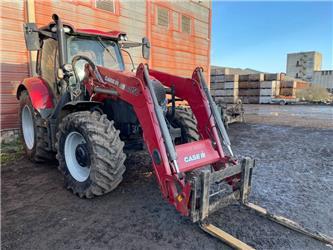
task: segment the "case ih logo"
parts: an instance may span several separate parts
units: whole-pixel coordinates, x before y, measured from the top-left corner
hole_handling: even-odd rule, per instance
[[[125,85],[120,83],[119,81],[114,79],[107,76],[105,76],[104,79],[106,82],[111,83],[111,84],[116,86],[122,89],[126,88],[125,87]]]
[[[122,83],[117,80],[114,79],[107,76],[105,76],[104,78],[104,82],[105,81],[129,93],[137,96],[138,94],[138,89],[136,87],[128,86]]]
[[[193,154],[195,155],[185,156],[184,158],[184,162],[188,163],[189,162],[199,160],[205,158],[206,156],[204,152],[200,152],[202,153]]]

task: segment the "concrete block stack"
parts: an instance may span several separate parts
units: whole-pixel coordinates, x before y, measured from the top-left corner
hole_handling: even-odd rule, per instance
[[[217,69],[211,72],[210,92],[214,99],[216,103],[236,103],[238,99],[238,84],[239,76],[237,75],[230,75],[220,74],[225,72],[221,72]]]

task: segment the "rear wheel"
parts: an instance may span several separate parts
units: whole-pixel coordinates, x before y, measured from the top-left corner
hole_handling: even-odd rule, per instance
[[[181,130],[181,136],[180,138],[176,138],[175,143],[177,145],[199,140],[200,138],[197,127],[197,122],[195,118],[191,109],[187,108],[176,107],[174,117],[170,119],[170,122],[173,127],[182,129]],[[169,111],[169,116],[171,113],[171,108]]]
[[[57,134],[57,141],[56,145],[57,151],[57,158],[59,162],[59,169],[63,174],[66,188],[72,190],[72,192],[82,197],[90,198],[110,192],[118,186],[122,180],[125,169],[124,163],[126,156],[123,152],[124,143],[119,139],[119,131],[114,128],[113,121],[108,120],[106,115],[102,115],[98,112],[83,111],[81,112],[71,113],[64,118],[59,126],[59,130]]]
[[[19,112],[19,116],[21,128],[21,136],[24,147],[27,157],[31,160],[35,162],[43,162],[56,159],[54,157],[54,153],[46,149],[48,145],[47,138],[48,138],[47,129],[41,126],[42,120],[39,114],[32,105],[31,100],[29,96],[27,91],[22,91],[20,96],[20,100],[19,105],[20,105]]]

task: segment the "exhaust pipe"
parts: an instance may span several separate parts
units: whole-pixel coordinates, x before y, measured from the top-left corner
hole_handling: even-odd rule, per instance
[[[58,50],[59,56],[58,54],[59,65],[62,70],[63,68],[66,63],[66,56],[67,54],[65,40],[65,33],[62,21],[61,20],[57,14],[53,14],[52,17],[53,20],[55,24],[57,37],[58,43]],[[62,94],[66,94],[67,92],[68,81],[67,83],[66,80],[62,79],[60,82],[61,88],[61,92]]]
[[[65,33],[62,21],[61,20],[57,14],[53,14],[52,17],[53,20],[56,25],[56,32],[58,40],[59,61],[59,64],[62,69],[63,66],[66,62],[66,54],[65,37]]]

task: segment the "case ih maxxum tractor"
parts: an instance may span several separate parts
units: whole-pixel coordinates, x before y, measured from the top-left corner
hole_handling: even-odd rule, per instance
[[[140,64],[135,72],[126,72],[121,50],[136,46],[141,46],[144,59],[149,59],[150,44],[147,38],[143,38],[141,43],[128,42],[126,34],[118,31],[105,32],[89,29],[76,29],[72,26],[64,23],[54,14],[49,25],[39,28],[32,22],[24,25],[26,45],[29,51],[38,51],[36,70],[38,76],[24,79],[16,91],[20,104],[20,119],[23,140],[27,156],[36,163],[56,159],[59,163],[59,169],[64,176],[65,187],[81,197],[91,198],[110,192],[120,184],[125,170],[125,158],[124,147],[139,148],[144,143],[152,159],[153,166],[162,194],[182,215],[190,217],[194,222],[199,221],[202,228],[206,231],[225,240],[221,235],[222,231],[204,222],[209,214],[235,201],[239,201],[246,206],[259,210],[254,204],[248,203],[247,199],[251,184],[251,178],[254,161],[249,158],[238,161],[234,158],[230,146],[230,142],[219,113],[206,85],[202,69],[197,67],[190,78],[180,77],[150,69],[145,64]],[[179,107],[175,104],[180,100],[188,106]],[[226,155],[224,149],[228,149],[229,155]]]

